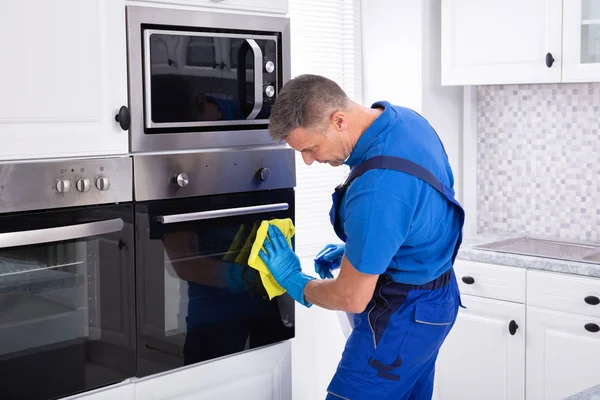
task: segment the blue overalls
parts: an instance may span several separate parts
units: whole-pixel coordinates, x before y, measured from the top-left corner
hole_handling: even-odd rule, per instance
[[[420,286],[394,282],[388,273],[380,275],[371,301],[364,312],[354,316],[354,329],[349,337],[337,370],[328,388],[327,399],[374,399],[430,399],[432,395],[435,363],[439,349],[455,322],[460,302],[460,295],[452,267],[435,279]],[[389,169],[412,175],[431,185],[457,208],[461,230],[464,223],[464,211],[454,197],[454,191],[440,182],[429,170],[407,159],[388,156],[376,156],[354,167],[346,181],[335,189],[330,216],[331,222],[338,237],[345,242],[346,236],[339,218],[339,208],[343,195],[352,181],[371,169]],[[462,240],[462,234],[458,235],[452,258],[453,264]]]

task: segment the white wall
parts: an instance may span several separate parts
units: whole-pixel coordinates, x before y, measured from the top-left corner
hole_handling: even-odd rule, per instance
[[[462,88],[441,88],[440,83],[440,8],[441,0],[362,0],[363,104],[369,105],[376,101],[385,100],[395,104],[412,108],[429,120],[444,142],[455,176],[455,187],[460,200],[462,189],[462,146],[461,142],[462,116]],[[338,313],[314,307],[309,309],[296,305],[296,337],[293,342],[293,400],[309,400],[325,398],[327,386],[335,371],[345,344],[345,337],[342,330]],[[313,258],[303,258],[303,272],[314,275]]]
[[[363,90],[364,104],[369,105],[378,100],[387,100],[395,104],[411,108],[420,113],[430,122],[444,143],[455,177],[455,189],[460,199],[462,195],[462,143],[461,139],[462,123],[462,87],[441,87],[441,0],[385,0],[369,1],[363,0],[362,19],[363,45]]]

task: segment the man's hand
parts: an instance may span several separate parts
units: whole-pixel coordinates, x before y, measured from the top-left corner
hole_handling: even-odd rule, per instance
[[[329,278],[332,279],[333,277],[332,271],[340,267],[345,249],[345,244],[327,244],[317,255],[314,260],[315,272],[323,279]]]
[[[312,304],[304,299],[304,289],[307,283],[314,278],[302,273],[301,270],[300,260],[291,248],[282,232],[275,226],[269,225],[268,230],[268,234],[263,243],[263,247],[267,251],[259,250],[259,256],[269,269],[278,283],[287,291],[293,299],[309,308]]]

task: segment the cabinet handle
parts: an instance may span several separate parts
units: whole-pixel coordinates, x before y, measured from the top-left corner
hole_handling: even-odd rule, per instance
[[[584,300],[587,304],[592,305],[596,305],[600,304],[600,300],[598,297],[594,296],[586,296]]]
[[[119,124],[122,130],[126,131],[130,129],[129,128],[131,123],[131,118],[130,113],[127,107],[123,106],[119,109],[119,113],[115,116],[115,119]]]
[[[469,276],[465,276],[461,278],[464,283],[469,285],[474,284],[475,281],[473,277]]]
[[[600,330],[600,326],[594,323],[589,323],[585,325],[585,329],[590,332],[595,333],[599,332]]]
[[[511,320],[509,324],[509,333],[514,336],[518,328],[516,321],[512,320]]]
[[[552,67],[553,64],[555,60],[552,55],[551,53],[547,53],[545,59],[546,66],[549,68]]]

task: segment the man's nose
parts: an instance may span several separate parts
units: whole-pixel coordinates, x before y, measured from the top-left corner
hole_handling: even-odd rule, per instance
[[[314,161],[314,159],[310,154],[306,153],[302,153],[303,161],[304,161],[306,165],[310,166]]]

